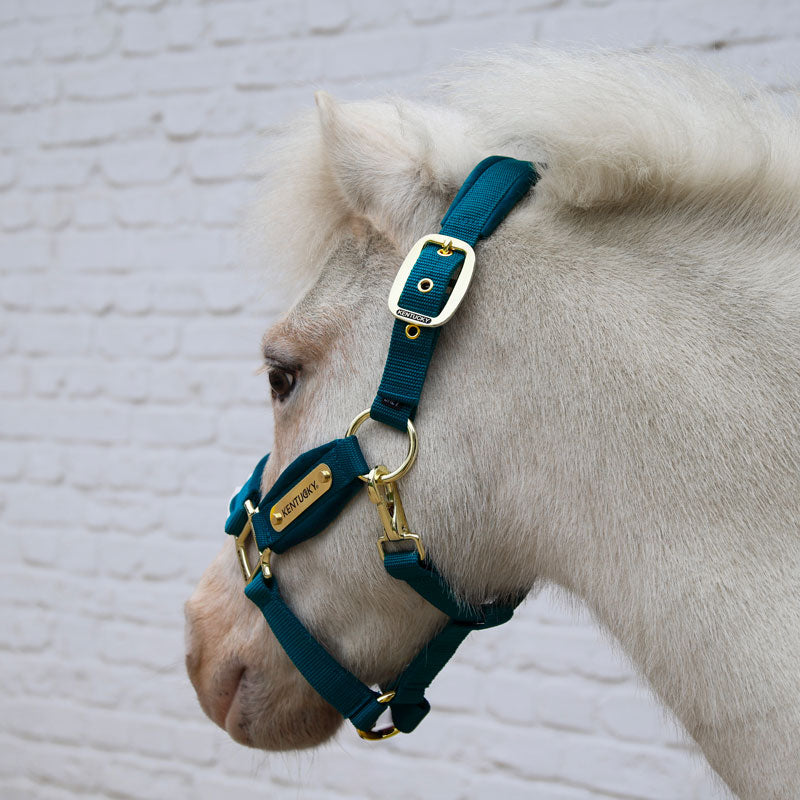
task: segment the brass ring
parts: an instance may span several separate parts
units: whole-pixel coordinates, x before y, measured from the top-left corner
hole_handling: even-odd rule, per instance
[[[395,470],[384,475],[379,475],[375,477],[375,483],[381,484],[395,482],[406,474],[416,460],[418,449],[417,434],[414,426],[410,419],[407,422],[407,431],[409,439],[409,447],[406,457],[400,466]],[[359,428],[370,416],[370,409],[368,408],[357,416],[350,424],[345,435],[350,436],[356,433]],[[358,475],[363,482],[368,482],[370,474]]]
[[[363,739],[369,741],[380,741],[391,737],[400,732],[393,724],[392,726],[376,731],[369,731],[360,729],[356,729],[359,736]]]
[[[431,291],[434,285],[433,281],[429,278],[423,278],[418,282],[417,287],[419,291],[423,293],[427,293]]]
[[[411,324],[407,324],[405,330],[405,334],[408,339],[413,340],[417,339],[421,335],[421,330],[419,326]]]

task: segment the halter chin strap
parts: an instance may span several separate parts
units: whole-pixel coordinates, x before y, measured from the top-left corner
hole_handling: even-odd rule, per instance
[[[268,455],[259,462],[245,486],[232,498],[225,531],[236,537],[237,554],[246,584],[245,593],[260,609],[282,647],[313,688],[357,728],[362,738],[377,739],[413,730],[430,710],[424,692],[469,632],[508,622],[517,603],[506,605],[491,603],[476,607],[461,602],[427,558],[419,536],[409,532],[392,475],[382,466],[370,471],[354,433],[366,413],[351,424],[351,434],[306,452],[292,462],[262,499],[261,479]],[[447,623],[382,692],[374,691],[349,672],[318,642],[282,599],[271,565],[271,553],[281,553],[324,530],[366,481],[371,499],[377,505],[387,534],[378,542],[385,569],[394,578],[403,581],[448,617]],[[412,445],[407,463],[412,463],[416,448],[413,420],[440,328],[453,314],[467,290],[476,258],[472,248],[480,238],[488,237],[539,178],[531,163],[493,155],[477,165],[460,189],[442,221],[441,233],[419,239],[401,268],[390,293],[389,306],[395,318],[384,374],[368,416],[402,430],[409,430]],[[372,730],[378,718],[389,707],[394,726],[378,731]],[[411,540],[415,549],[384,551],[383,542]],[[255,550],[259,557],[254,563],[249,559]]]

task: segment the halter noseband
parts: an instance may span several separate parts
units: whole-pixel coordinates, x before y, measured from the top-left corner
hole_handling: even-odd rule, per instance
[[[413,730],[431,708],[423,693],[469,632],[508,622],[518,602],[508,605],[489,603],[476,607],[461,602],[427,557],[421,537],[409,529],[396,482],[412,467],[417,455],[417,436],[412,422],[441,326],[451,318],[466,293],[475,266],[474,244],[489,236],[539,178],[532,163],[494,155],[479,163],[464,182],[443,219],[440,233],[421,237],[404,261],[389,293],[389,307],[395,320],[383,376],[373,405],[354,419],[344,437],[303,453],[284,470],[270,490],[261,498],[261,476],[269,455],[260,460],[245,486],[232,498],[225,531],[236,537],[237,554],[246,584],[245,593],[261,610],[278,641],[312,687],[355,726],[362,738],[374,740]],[[429,641],[399,676],[380,692],[372,690],[339,664],[292,612],[281,597],[270,558],[323,531],[361,487],[366,482],[369,498],[376,506],[385,532],[377,544],[386,572],[404,582],[449,618],[444,628]],[[355,434],[360,426],[369,417],[409,434],[409,452],[401,467],[391,472],[384,466],[368,467]],[[390,707],[393,725],[374,732],[375,721]],[[249,537],[254,539],[260,558],[251,565],[248,553]],[[385,547],[389,542],[413,544],[411,549]]]

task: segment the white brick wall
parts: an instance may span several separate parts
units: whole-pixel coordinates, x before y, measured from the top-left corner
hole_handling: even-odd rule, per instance
[[[255,277],[238,268],[235,225],[254,176],[245,167],[260,138],[291,111],[310,105],[312,89],[322,85],[346,99],[390,89],[413,94],[425,75],[463,50],[508,43],[588,41],[629,46],[670,44],[745,67],[781,91],[791,90],[799,77],[800,4],[791,0],[206,0],[0,0],[0,523],[0,679],[0,798],[152,798],[217,800],[238,792],[278,798],[480,798],[724,798],[702,763],[585,616],[562,610],[548,595],[527,604],[513,625],[474,637],[429,693],[435,709],[416,734],[373,747],[357,741],[350,730],[317,755],[265,755],[238,748],[202,716],[183,670],[182,602],[221,543],[222,502],[271,442],[264,378],[253,376],[260,333],[279,310]]]

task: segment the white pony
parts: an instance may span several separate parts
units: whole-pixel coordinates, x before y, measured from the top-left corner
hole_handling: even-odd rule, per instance
[[[371,402],[380,378],[391,326],[385,296],[404,254],[418,237],[434,230],[459,185],[481,157],[497,153],[538,161],[543,178],[490,239],[479,245],[476,277],[464,303],[441,335],[419,410],[420,458],[402,484],[406,513],[442,573],[465,600],[479,602],[530,590],[536,580],[553,582],[583,599],[698,743],[712,766],[741,798],[800,798],[800,142],[797,119],[752,86],[744,93],[702,68],[644,55],[571,55],[539,51],[472,62],[427,106],[398,101],[340,105],[319,93],[317,115],[294,127],[255,219],[266,262],[307,291],[263,339],[274,397],[275,439],[263,489],[302,451],[342,435],[351,419]],[[205,711],[238,741],[266,749],[309,747],[331,737],[341,720],[296,671],[245,594],[233,546],[228,540],[187,605],[189,671]],[[357,497],[323,534],[273,560],[287,603],[335,657],[370,685],[391,680],[443,622],[440,613],[383,570],[374,547],[378,521],[366,495]],[[405,445],[401,435],[375,422],[365,425],[361,439],[369,463],[400,463]]]

